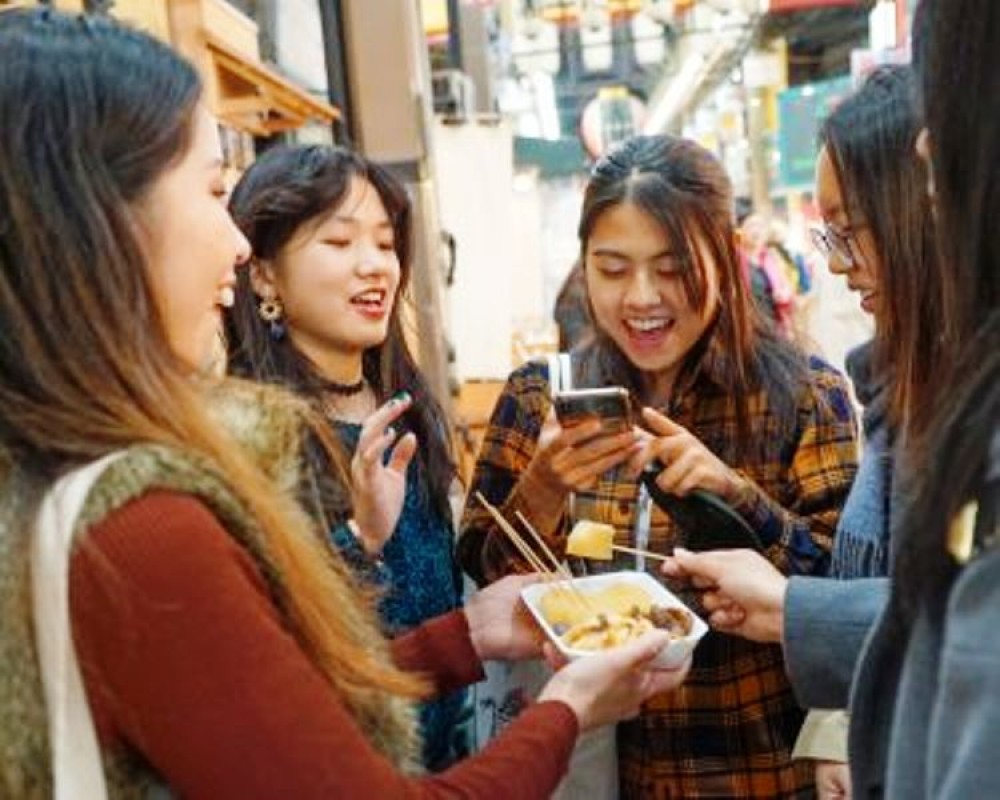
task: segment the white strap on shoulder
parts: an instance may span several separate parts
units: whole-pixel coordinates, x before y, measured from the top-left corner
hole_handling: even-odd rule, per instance
[[[32,595],[36,640],[48,720],[53,776],[53,797],[57,800],[104,800],[108,796],[98,740],[86,696],[72,637],[69,601],[69,566],[73,532],[85,499],[101,474],[122,453],[113,453],[66,474],[51,487],[41,503],[36,520],[31,553]]]
[[[562,352],[547,355],[550,390],[553,394],[563,391],[567,391],[573,389],[573,381],[570,354],[566,352]]]

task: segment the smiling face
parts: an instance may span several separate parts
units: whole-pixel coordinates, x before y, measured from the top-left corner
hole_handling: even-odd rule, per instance
[[[616,344],[629,361],[643,373],[648,384],[671,387],[687,355],[705,332],[715,315],[719,300],[718,272],[703,246],[698,249],[705,271],[705,304],[702,310],[693,307],[686,294],[682,269],[665,232],[657,222],[634,204],[626,202],[610,207],[596,218],[585,245],[585,265],[588,291],[596,323]]]
[[[849,288],[860,295],[862,309],[870,314],[875,314],[879,306],[879,288],[878,275],[881,268],[877,250],[870,230],[857,210],[850,210],[832,158],[827,147],[823,147],[818,158],[816,172],[816,194],[820,213],[826,226],[848,241],[852,256],[852,262],[848,262],[834,249],[828,257],[828,268],[833,274],[845,276]]]
[[[161,175],[138,205],[137,212],[146,235],[153,292],[173,351],[191,369],[199,371],[215,359],[221,324],[222,305],[232,303],[236,266],[249,258],[249,243],[233,222],[226,207],[227,193],[223,178],[221,150],[215,120],[200,105],[193,116],[190,146],[181,158]]]
[[[342,203],[327,216],[301,226],[272,264],[263,264],[254,271],[255,290],[259,295],[276,294],[282,304],[289,335],[296,346],[330,379],[351,382],[359,378],[364,351],[382,344],[386,339],[401,275],[392,222],[378,193],[370,183],[355,176]]]

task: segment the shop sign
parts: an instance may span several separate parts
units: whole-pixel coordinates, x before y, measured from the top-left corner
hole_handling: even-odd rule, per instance
[[[781,92],[778,96],[779,119],[778,142],[778,151],[780,158],[780,182],[785,189],[812,187],[816,160],[818,152],[817,139],[820,125],[842,99],[853,91],[853,82],[849,76],[837,79],[800,86]]]

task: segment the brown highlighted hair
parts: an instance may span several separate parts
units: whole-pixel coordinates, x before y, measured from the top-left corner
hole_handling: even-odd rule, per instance
[[[587,244],[596,221],[606,210],[629,203],[643,212],[661,228],[683,270],[681,278],[690,306],[702,312],[707,302],[707,269],[718,270],[719,300],[714,319],[686,359],[677,382],[693,377],[706,357],[713,359],[717,374],[735,403],[738,439],[734,452],[748,455],[755,447],[750,426],[749,392],[763,388],[782,429],[791,432],[797,423],[797,401],[806,379],[806,358],[796,347],[783,340],[755,308],[742,274],[736,246],[732,186],[722,166],[712,154],[692,141],[668,135],[632,137],[613,149],[596,164],[586,189],[578,232],[584,264]],[[641,376],[607,334],[596,325],[595,358],[582,360],[586,385],[621,383],[641,397]]]
[[[161,176],[188,149],[193,113],[202,91],[194,68],[157,40],[100,17],[72,17],[45,9],[0,13],[0,243],[0,446],[18,469],[47,482],[79,464],[121,448],[148,442],[176,448],[210,463],[254,517],[287,591],[278,599],[300,644],[357,717],[368,717],[382,705],[384,692],[416,695],[420,686],[367,648],[374,625],[371,612],[344,613],[358,605],[342,566],[332,565],[319,536],[305,535],[303,513],[279,494],[248,456],[210,419],[203,392],[170,349],[152,287],[135,207]]]

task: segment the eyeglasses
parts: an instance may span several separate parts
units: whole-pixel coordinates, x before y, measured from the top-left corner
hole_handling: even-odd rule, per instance
[[[850,269],[863,265],[863,260],[857,252],[856,238],[857,234],[864,226],[856,226],[847,232],[843,233],[825,224],[811,226],[809,232],[812,243],[825,259],[829,259],[834,253]]]

